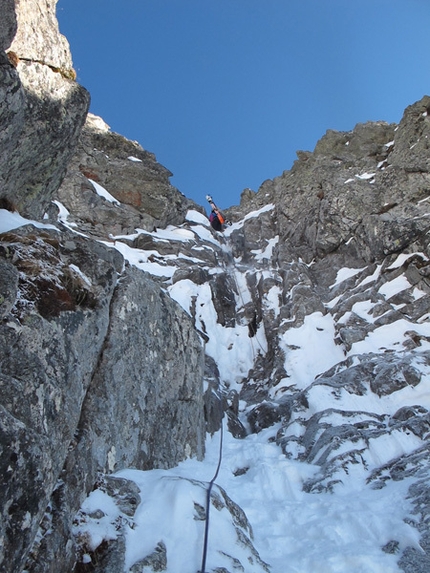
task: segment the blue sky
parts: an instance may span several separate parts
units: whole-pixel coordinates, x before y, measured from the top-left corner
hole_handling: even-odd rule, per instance
[[[104,119],[114,131],[140,143],[174,174],[170,181],[183,193],[203,206],[208,192],[222,208],[239,203],[241,190],[248,187],[256,191],[264,180],[274,178],[293,165],[297,150],[311,150],[328,129],[352,130],[356,123],[372,120],[399,122],[406,107],[430,92],[430,1],[424,0],[58,0],[57,11],[61,31],[69,40],[79,81],[92,95],[91,111]]]

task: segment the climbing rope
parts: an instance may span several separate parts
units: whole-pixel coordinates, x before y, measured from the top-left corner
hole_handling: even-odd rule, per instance
[[[222,460],[223,436],[223,423],[221,419],[220,443],[219,450],[219,455],[218,464],[214,475],[212,479],[209,483],[206,496],[206,514],[205,529],[203,549],[201,569],[198,573],[205,573],[207,553],[208,540],[209,530],[209,522],[210,506],[211,494],[212,488],[214,483],[217,478],[220,468]]]
[[[205,528],[203,548],[201,568],[197,573],[205,573],[206,566],[209,530],[209,523],[211,498],[211,494],[214,483],[218,476],[222,461],[223,437],[223,422],[221,421],[220,439],[218,463],[214,476],[209,483],[206,495],[206,509]],[[230,245],[229,247],[230,255],[233,263],[229,268],[233,267],[231,272],[226,263],[223,257],[220,258],[225,271],[228,275],[232,277],[244,309],[245,307],[245,302],[238,284],[235,274],[235,270],[234,259]],[[257,335],[257,328],[251,325],[253,337],[250,337],[252,350],[255,363],[256,354],[252,338]],[[264,354],[265,351],[257,337],[256,340]],[[224,237],[224,243],[227,247],[227,242]]]

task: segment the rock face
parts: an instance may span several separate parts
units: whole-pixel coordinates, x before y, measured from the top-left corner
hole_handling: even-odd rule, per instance
[[[422,215],[430,184],[426,146],[430,130],[430,98],[426,96],[419,102],[407,109],[399,126],[382,123],[359,124],[352,132],[344,133],[330,131],[317,143],[314,153],[298,152],[299,158],[291,169],[275,180],[265,182],[257,194],[245,193],[240,208],[233,208],[229,213],[230,218],[241,217],[249,210],[258,208],[272,201],[276,206],[276,230],[267,218],[262,232],[269,236],[278,234],[284,251],[300,256],[307,262],[341,250],[356,251],[356,258],[369,262],[402,249],[425,236],[428,221]],[[251,227],[252,223],[248,223],[249,233],[256,233]]]
[[[23,0],[12,2],[8,0],[2,8],[2,50],[10,49],[7,57],[4,52],[0,52],[2,109],[0,113],[1,148],[0,173],[1,197],[16,206],[23,215],[41,218],[65,174],[67,163],[73,151],[86,116],[89,104],[89,93],[74,81],[70,53],[66,39],[59,34],[55,13],[56,1],[52,0],[40,4],[37,0]]]
[[[40,62],[48,66],[62,70],[65,75],[67,69],[71,74],[73,67],[71,55],[67,39],[60,33],[56,16],[56,5],[58,0],[46,0],[42,3],[37,0],[16,0],[8,4],[15,4],[17,23],[17,31],[10,48],[19,58],[36,62]]]
[[[17,29],[17,22],[15,10],[15,0],[5,0],[3,4],[3,12],[2,19],[0,23],[0,50],[4,51],[8,49],[16,33]]]
[[[419,533],[422,552],[413,547],[402,548],[395,537],[380,550],[398,556],[399,567],[406,572],[429,572],[429,438],[428,378],[430,370],[430,267],[428,203],[430,199],[429,96],[407,108],[399,126],[379,122],[361,124],[349,133],[328,131],[312,153],[302,151],[291,170],[264,184],[258,192],[244,191],[241,204],[228,210],[233,224],[223,235],[212,232],[203,213],[169,184],[170,173],[139,145],[111,132],[101,119],[89,116],[81,133],[88,106],[88,93],[74,82],[70,53],[55,20],[55,1],[5,0],[0,28],[0,164],[1,206],[15,204],[23,215],[38,219],[47,211],[54,226],[26,225],[0,234],[0,463],[1,481],[0,566],[13,573],[70,573],[85,543],[72,535],[74,518],[99,519],[77,512],[87,494],[96,487],[117,497],[125,522],[131,524],[142,490],[110,474],[124,468],[170,468],[188,456],[203,457],[205,431],[216,432],[226,412],[229,429],[238,440],[273,427],[272,438],[283,455],[316,468],[302,488],[311,494],[332,493],[359,473],[363,488],[381,489],[391,482],[408,479],[414,526]],[[230,513],[243,551],[239,557],[216,550],[224,557],[218,571],[246,570],[251,560],[256,571],[269,570],[252,545],[249,522],[220,488],[211,503]],[[105,539],[93,549],[100,573],[124,568],[125,538],[121,532],[116,541]],[[167,569],[170,550],[162,539],[151,553],[132,565],[130,571]],[[203,484],[194,482],[193,520],[202,520]],[[82,561],[75,571],[86,570]]]
[[[2,151],[1,167],[0,172],[0,181],[3,187],[4,176],[3,175],[3,169],[8,163],[8,158],[16,146],[24,123],[24,95],[16,69],[11,64],[5,52],[9,47],[16,33],[17,25],[14,0],[6,0],[3,4],[3,12],[0,24],[0,96],[2,103],[0,110],[0,143]]]
[[[8,571],[21,571],[40,524],[42,529],[25,568],[31,571],[58,571],[59,556],[66,572],[71,569],[75,559],[73,544],[64,542],[70,535],[73,516],[88,491],[94,486],[99,472],[110,472],[126,467],[169,467],[189,455],[202,456],[204,444],[203,399],[201,389],[203,370],[203,349],[190,320],[154,283],[140,272],[129,268],[122,271],[123,261],[120,253],[78,236],[45,231],[41,234],[24,227],[20,232],[3,234],[1,240],[3,313],[0,334],[2,353],[0,359],[1,405],[2,483],[1,563],[8,564]]]
[[[89,114],[81,135],[79,144],[68,168],[68,174],[57,194],[58,199],[69,211],[74,222],[93,234],[97,233],[101,236],[131,234],[136,228],[152,230],[156,227],[165,227],[170,224],[180,224],[184,222],[187,210],[191,207],[199,209],[193,202],[187,199],[170,184],[169,178],[172,174],[155,160],[155,156],[142,148],[139,144],[111,131],[101,118]],[[95,191],[98,185],[112,197],[110,201]]]

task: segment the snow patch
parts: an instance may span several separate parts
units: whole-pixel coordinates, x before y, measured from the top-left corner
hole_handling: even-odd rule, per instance
[[[108,201],[114,204],[119,206],[120,202],[114,197],[102,186],[98,183],[92,180],[93,179],[88,179],[93,186],[96,192],[99,196],[104,198]]]
[[[186,219],[187,221],[196,223],[207,227],[210,225],[209,221],[207,217],[201,213],[195,210],[189,210],[186,215]]]
[[[360,175],[356,173],[355,177],[360,180],[365,180],[370,181],[374,178],[376,174],[374,173],[368,173],[366,172]]]
[[[399,293],[410,288],[412,286],[408,280],[404,275],[400,275],[400,276],[396,278],[391,281],[385,283],[380,287],[378,292],[386,298],[387,300]]]
[[[11,212],[4,209],[0,209],[0,233],[4,233],[23,226],[28,225],[32,225],[37,228],[42,229],[52,229],[58,231],[57,227],[51,224],[46,224],[42,223],[22,217],[18,212]]]
[[[305,317],[302,327],[289,329],[281,338],[280,347],[284,350],[285,356],[284,366],[289,375],[288,385],[294,384],[300,389],[306,388],[315,378],[319,374],[324,372],[345,358],[343,349],[335,343],[335,332],[333,319],[330,314],[323,315],[319,311]]]
[[[335,281],[329,288],[332,289],[336,286],[340,284],[350,278],[358,274],[363,271],[367,267],[359,268],[345,268],[347,267],[340,269],[337,273]]]
[[[396,259],[391,265],[387,267],[387,270],[393,270],[398,268],[402,266],[405,262],[411,258],[416,256],[420,257],[427,262],[428,258],[424,253],[420,252],[415,252],[417,253],[408,253],[410,254],[404,253],[400,254]]]
[[[228,237],[234,231],[239,229],[243,227],[244,223],[248,220],[259,217],[263,213],[271,211],[276,207],[271,203],[258,210],[253,211],[247,214],[241,221],[234,223],[225,230],[224,233]]]
[[[256,261],[260,262],[265,259],[270,260],[273,254],[273,250],[280,240],[278,235],[273,238],[268,240],[265,248],[258,250],[251,250],[251,253],[254,254]]]

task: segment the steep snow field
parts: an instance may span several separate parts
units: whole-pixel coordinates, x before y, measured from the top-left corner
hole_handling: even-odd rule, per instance
[[[216,481],[245,512],[254,530],[254,544],[263,560],[270,565],[272,573],[393,573],[398,572],[397,556],[382,552],[381,548],[394,538],[401,541],[402,548],[409,546],[419,547],[417,530],[406,524],[404,518],[411,517],[409,504],[404,499],[410,482],[406,480],[390,484],[382,490],[363,489],[363,475],[352,476],[348,483],[338,487],[333,494],[309,494],[302,491],[303,482],[316,471],[315,467],[286,459],[277,446],[268,440],[277,432],[275,426],[258,434],[250,435],[244,440],[236,440],[225,432],[221,471]],[[194,573],[200,570],[203,546],[204,522],[194,520],[194,502],[205,505],[205,492],[203,488],[212,477],[218,462],[219,434],[207,441],[207,454],[204,462],[188,460],[171,470],[155,470],[147,472],[132,470],[121,471],[118,475],[135,481],[141,490],[142,502],[136,514],[134,530],[130,528],[127,537],[127,560],[129,566],[149,554],[161,539],[167,547],[168,573],[187,572]],[[229,513],[211,508],[207,572],[220,563],[218,549],[241,558],[241,547],[236,544]],[[100,508],[107,516],[101,520],[91,520],[81,527],[95,539],[115,535],[114,523],[119,511],[110,498],[95,491],[85,502],[83,509],[89,514]],[[245,571],[262,571],[259,567],[249,564]],[[235,476],[236,470],[247,469],[246,474]],[[391,454],[400,453],[403,446],[399,443],[397,452],[391,450]]]
[[[414,520],[406,493],[413,480],[389,481],[383,489],[372,489],[365,484],[370,471],[419,448],[423,443],[416,435],[398,431],[372,440],[365,446],[364,463],[349,467],[331,493],[305,493],[303,483],[318,473],[320,467],[286,458],[274,441],[279,425],[275,425],[257,434],[248,435],[244,440],[236,440],[225,430],[220,473],[216,481],[245,512],[254,530],[254,546],[273,573],[394,573],[400,571],[397,564],[400,552],[409,545],[420,551],[418,530],[410,525]],[[118,475],[135,481],[141,490],[142,503],[127,537],[127,566],[147,556],[161,539],[167,546],[168,573],[193,573],[200,570],[203,541],[203,522],[195,519],[194,503],[205,505],[205,490],[218,462],[220,435],[208,439],[205,461],[187,460],[172,470],[124,471]],[[267,350],[266,336],[261,324],[254,339],[248,337],[248,328],[239,321],[231,328],[219,325],[208,284],[197,285],[190,280],[183,280],[166,287],[170,295],[190,314],[194,305],[196,327],[207,334],[206,352],[216,361],[222,382],[230,388],[240,390],[239,383],[253,365],[256,353]],[[287,329],[278,344],[285,353],[285,368],[290,377],[271,390],[275,397],[286,384],[305,389],[321,374],[346,359],[343,349],[335,343],[334,317],[317,312],[306,316],[302,327]],[[371,392],[360,396],[343,391],[334,406],[332,392],[325,386],[315,386],[308,392],[310,413],[336,407],[348,412],[393,413],[402,406],[418,404],[430,409],[430,379],[428,371],[418,387],[409,386],[383,400]],[[231,516],[224,510],[217,511],[212,506],[206,572],[220,565],[220,551],[236,556],[250,573],[262,570],[260,566],[247,560],[232,531]],[[400,348],[406,330],[413,328],[425,337],[430,337],[430,326],[427,321],[419,325],[400,320],[392,324],[379,326],[362,341],[353,344],[347,356]],[[215,245],[220,249],[226,249],[224,242],[217,245],[205,219],[200,213],[190,212],[187,219],[194,224],[189,230],[205,242],[205,249]],[[240,296],[236,302],[238,309],[251,299],[245,278],[237,266],[233,271]],[[381,287],[381,294],[387,299],[411,286],[403,276]],[[157,276],[172,277],[173,273],[165,256],[162,269],[155,263],[145,263],[144,269]],[[178,241],[190,238],[186,230],[172,228],[156,233],[162,239]],[[279,316],[279,294],[275,287],[266,296],[266,308]],[[368,301],[355,305],[354,312],[371,323],[372,304]],[[278,238],[274,237],[263,250],[253,253],[257,262],[270,257]],[[364,269],[346,269],[340,270],[332,289]],[[118,246],[131,264],[142,265],[142,255]],[[87,511],[103,505],[96,493],[87,500]],[[382,551],[393,539],[398,541],[396,552]],[[258,217],[260,213],[273,209],[273,204],[250,214],[246,218]],[[226,236],[243,225],[243,220],[227,230]],[[327,423],[335,423],[336,412],[326,416]],[[377,271],[364,281],[371,283],[379,276]],[[88,523],[88,527],[97,535],[98,524]],[[292,423],[291,433],[302,431]],[[422,348],[429,349],[430,345],[424,339]],[[232,567],[227,558],[224,567]]]
[[[276,424],[256,434],[251,434],[241,440],[235,439],[224,429],[221,468],[214,487],[215,495],[220,485],[245,512],[254,532],[253,545],[273,573],[399,573],[397,562],[402,550],[409,546],[421,551],[418,530],[411,525],[417,518],[406,495],[414,478],[387,481],[383,489],[373,489],[365,484],[370,472],[399,457],[419,449],[423,442],[415,433],[396,431],[374,438],[366,444],[361,464],[350,464],[330,493],[305,493],[304,483],[318,474],[320,466],[297,461],[293,441],[290,446],[291,459],[287,458],[274,440],[281,424]],[[207,486],[217,468],[221,436],[219,432],[207,440],[205,461],[188,459],[174,469],[145,471],[123,470],[117,475],[134,481],[140,489],[142,500],[133,518],[123,515],[113,499],[99,490],[94,491],[84,503],[76,533],[85,533],[94,549],[103,539],[115,539],[118,534],[118,521],[126,522],[126,569],[145,557],[162,541],[167,549],[167,573],[196,573],[201,567],[205,521],[196,517],[196,507],[204,507]],[[207,335],[206,352],[216,361],[222,382],[230,388],[240,390],[240,383],[254,363],[256,354],[267,351],[266,332],[261,324],[254,339],[248,336],[248,326],[238,321],[231,328],[218,323],[208,283],[196,284],[188,279],[172,284],[170,280],[175,271],[174,256],[163,256],[156,252],[132,249],[115,236],[111,245],[120,250],[129,262],[156,277],[164,277],[166,291],[190,314],[194,307],[196,327]],[[279,346],[285,353],[285,369],[290,376],[270,391],[274,398],[286,385],[305,390],[321,374],[350,357],[367,353],[380,353],[401,348],[406,332],[412,329],[423,337],[421,350],[430,350],[430,323],[423,319],[419,325],[403,319],[374,329],[364,340],[354,343],[347,354],[335,341],[335,322],[332,314],[316,312],[306,316],[302,326],[287,329],[279,337]],[[370,392],[359,395],[340,390],[334,405],[332,389],[323,385],[314,385],[308,390],[309,414],[327,409],[326,422],[336,424],[339,411],[391,415],[403,406],[419,404],[430,410],[430,371],[417,357],[416,362],[423,376],[418,386],[409,385],[383,398]],[[245,546],[238,543],[229,511],[225,507],[211,508],[206,572],[221,566],[234,569],[230,555],[240,559],[246,573],[258,573],[266,569],[258,559],[251,559]],[[226,244],[218,242],[208,227],[207,219],[193,210],[188,214],[189,228],[172,227],[151,234],[157,240],[186,242],[197,235],[206,248],[227,249]],[[387,300],[412,285],[402,276],[383,285],[380,292]],[[236,302],[238,309],[250,300],[244,276],[236,267],[233,271],[241,294]],[[0,229],[4,232],[26,222],[7,211],[0,211]],[[266,296],[265,304],[277,317],[280,312],[278,291],[273,287]],[[354,313],[372,324],[370,300],[356,304]],[[357,274],[364,269],[341,269],[332,288]],[[264,249],[253,254],[257,261],[270,257],[276,238]],[[302,432],[298,413],[288,428],[291,434]],[[394,540],[399,543],[396,552],[381,549]],[[240,403],[242,422],[246,425],[246,404]],[[378,267],[365,281],[375,281],[379,271]],[[334,298],[326,307],[331,309],[337,303]],[[63,223],[67,224],[67,213],[62,210]],[[253,212],[247,218],[257,217],[260,212]],[[195,260],[202,263],[195,248]],[[414,297],[423,295],[416,289]],[[262,212],[274,207],[269,204]]]

